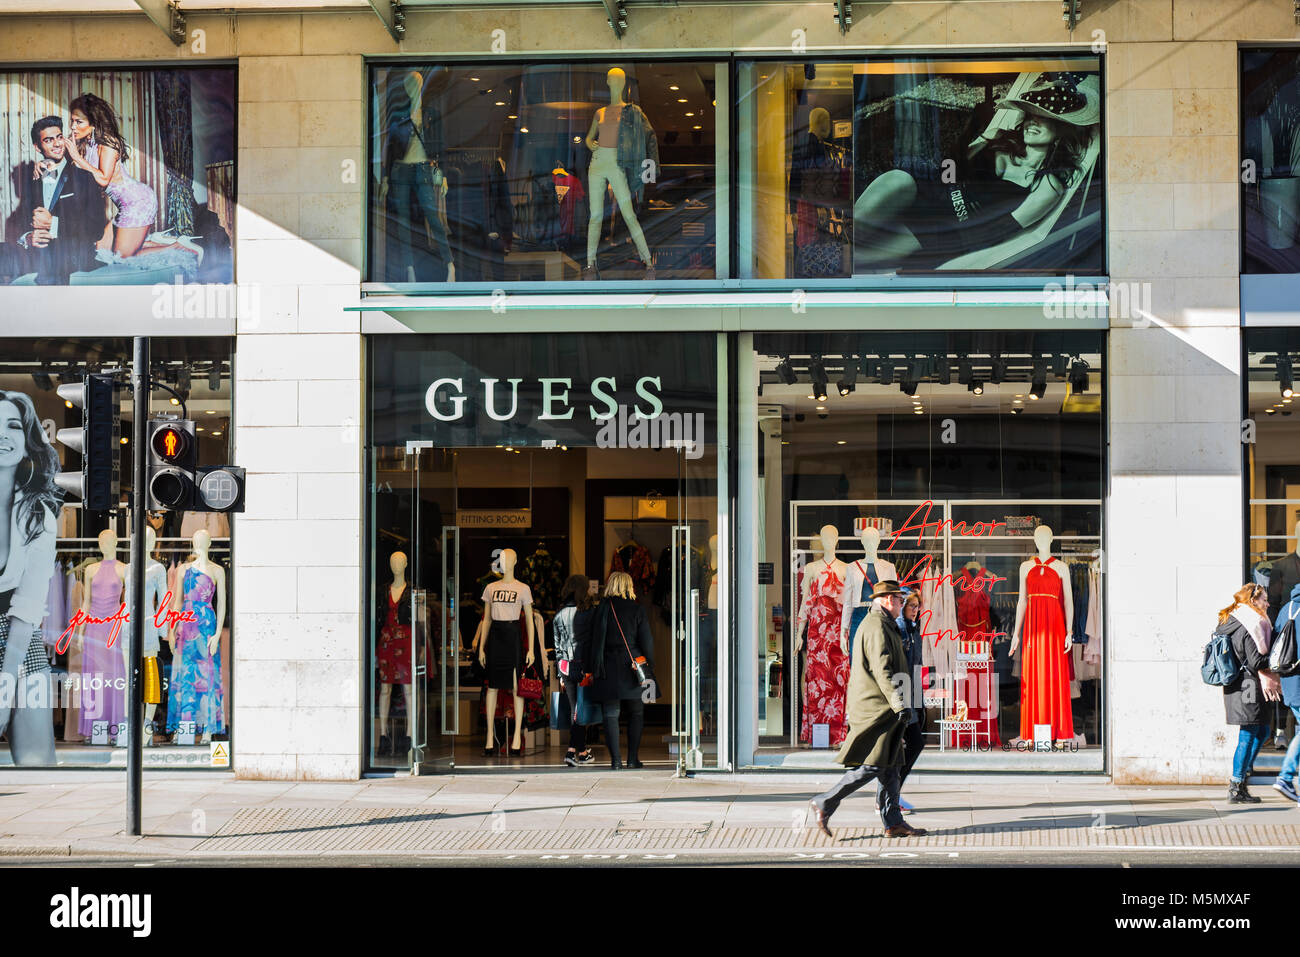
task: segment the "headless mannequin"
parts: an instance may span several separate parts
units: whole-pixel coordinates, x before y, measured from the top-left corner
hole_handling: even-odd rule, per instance
[[[118,543],[118,537],[112,528],[101,531],[98,537],[98,547],[102,557],[101,561],[88,565],[84,571],[83,597],[81,612],[87,616],[91,614],[92,583],[103,561],[115,560]],[[119,634],[115,649],[121,654],[126,675],[130,674],[128,644]],[[116,561],[114,569],[120,582],[125,586],[128,565]],[[84,648],[81,642],[84,635],[85,625],[79,627],[76,636],[79,648]],[[108,688],[103,693],[108,694]]]
[[[847,572],[846,564],[835,557],[836,548],[838,544],[838,532],[834,525],[825,525],[820,531],[819,537],[823,556],[820,560],[812,562],[805,567],[800,599],[800,608],[796,626],[795,654],[799,654],[803,645],[803,628],[808,615],[808,608],[811,597],[811,588],[813,581],[820,577],[825,569],[829,567],[842,582]]]
[[[146,579],[157,570],[162,570],[163,566],[153,558],[156,541],[156,532],[151,526],[146,525],[145,531],[146,553],[145,570]],[[145,703],[144,708],[144,734],[142,743],[146,748],[154,745],[153,734],[150,730],[156,713],[157,703]],[[153,628],[161,605],[152,605],[151,594],[146,587],[144,613],[145,617],[144,628]]]
[[[718,607],[717,575],[718,563],[718,536],[715,534],[710,536],[708,544],[710,552],[709,566],[711,574],[707,602],[708,609],[715,611]]]
[[[485,712],[487,727],[485,750],[495,749],[495,717],[498,689],[489,687],[486,691]],[[486,656],[487,634],[491,626],[491,604],[484,607],[483,615],[474,640],[480,665],[486,667],[487,663]],[[517,678],[516,674],[516,692],[513,696],[514,704],[515,724],[511,748],[517,751],[522,748],[522,721],[524,710],[524,699],[517,694]],[[533,652],[535,627],[531,601],[523,606],[526,629],[527,651],[525,657],[525,666],[531,666],[534,660]],[[514,571],[517,561],[517,556],[513,549],[506,548],[502,551],[499,559],[503,576],[499,583],[510,584],[516,581]]]
[[[212,579],[215,591],[215,631],[208,641],[208,656],[214,656],[219,648],[226,610],[226,582],[224,568],[209,559],[208,554],[211,543],[211,535],[202,529],[194,534],[192,542],[196,559],[178,568],[177,581],[183,583],[186,571],[191,567]],[[172,611],[181,612],[184,600],[183,591],[173,596]],[[179,618],[178,614],[170,629],[168,640],[175,654],[175,632]],[[202,738],[202,744],[209,744],[211,740],[211,730],[205,728]]]
[[[399,601],[407,585],[405,574],[408,563],[406,554],[397,550],[390,558],[390,568],[393,578],[389,588],[389,593],[393,601]],[[379,698],[379,730],[381,738],[388,735],[388,722],[393,686],[392,682],[385,682],[381,684]],[[408,721],[412,712],[408,684],[400,684]]]
[[[870,588],[878,581],[898,581],[896,567],[888,561],[877,558],[881,535],[879,529],[873,526],[866,526],[859,535],[864,550],[865,557],[848,565],[846,573],[841,628],[841,648],[847,654],[849,650],[849,630],[854,604],[851,600],[854,585],[861,584],[857,602],[861,604],[870,604]],[[875,569],[876,581],[867,585],[863,571],[871,566]]]
[[[403,86],[411,105],[410,118],[417,130],[423,129],[422,99],[424,83],[423,76],[419,71],[410,71],[403,78]],[[455,282],[454,265],[446,242],[447,228],[444,218],[435,210],[425,209],[425,215],[430,219],[429,226],[435,234],[435,240],[446,259],[447,267],[446,282]],[[436,166],[439,157],[428,157],[419,135],[412,135],[403,156],[396,158],[395,162],[409,166],[417,166],[431,163]],[[447,196],[449,185],[439,170],[435,172],[434,188],[437,192],[433,195]],[[380,185],[379,202],[382,207],[386,204],[391,170],[385,170]],[[413,265],[408,265],[407,281],[416,282]],[[408,214],[408,210],[400,209],[396,211],[400,217]],[[416,228],[423,229],[422,225],[416,223]]]
[[[1066,625],[1063,652],[1068,653],[1073,646],[1072,631],[1070,625],[1073,620],[1073,602],[1068,570],[1063,562],[1057,560],[1048,565],[1061,579],[1064,611],[1064,618]],[[1021,630],[1027,603],[1027,592],[1026,585],[1028,572],[1036,565],[1032,559],[1022,563],[1019,574],[1019,595],[1012,641],[1009,651],[1009,655],[1015,655],[1020,645]],[[1037,549],[1039,561],[1045,564],[1051,556],[1050,549],[1053,538],[1053,531],[1047,525],[1040,525],[1034,530],[1033,537]]]
[[[632,204],[632,191],[623,171],[618,165],[618,131],[624,109],[628,107],[623,98],[626,82],[626,73],[616,66],[607,72],[607,83],[610,93],[610,105],[597,110],[585,141],[593,156],[589,171],[588,194],[590,206],[590,219],[588,229],[587,272],[593,279],[607,187],[613,189],[617,204],[647,271],[647,278],[653,278],[652,258]]]

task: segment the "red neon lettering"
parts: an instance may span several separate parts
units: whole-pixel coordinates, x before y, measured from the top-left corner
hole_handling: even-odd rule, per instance
[[[107,617],[98,617],[86,614],[80,610],[76,611],[70,620],[69,624],[56,643],[55,650],[58,654],[66,653],[74,630],[84,624],[106,624],[111,622],[114,626],[106,644],[106,648],[112,648],[120,633],[122,626],[130,621],[130,615],[126,610],[126,604],[122,603],[117,613]],[[168,591],[163,603],[153,616],[155,627],[168,628],[175,624],[183,622],[197,622],[193,610],[177,612],[168,609],[173,594]]]
[[[929,517],[934,505],[933,500],[929,500],[916,507],[898,530],[892,533],[891,540],[885,551],[891,551],[899,538],[910,532],[916,532],[916,542],[923,545],[923,539],[928,530],[933,528],[935,538],[941,537],[946,526],[962,537],[972,537],[982,535],[993,535],[998,526],[1005,526],[1006,522],[977,522],[968,529],[965,522],[954,522],[950,519],[932,520]],[[913,520],[923,512],[921,524],[912,525]]]
[[[998,637],[1006,637],[1006,632],[986,632],[977,630],[968,635],[964,630],[957,630],[943,629],[939,631],[929,631],[927,627],[932,615],[932,611],[927,609],[917,617],[921,627],[920,637],[923,639],[927,637],[934,637],[938,642],[946,639],[957,640],[986,640],[991,641]]]
[[[933,563],[933,556],[927,555],[909,572],[905,573],[900,583],[900,587],[918,587],[928,582],[935,582],[937,587],[941,587],[946,583],[961,588],[963,593],[988,590],[991,594],[994,585],[1000,581],[1008,581],[1006,577],[989,572],[987,577],[982,573],[970,580],[964,574],[955,578],[948,572],[940,576],[923,576],[916,578],[912,577],[915,573],[929,571]]]

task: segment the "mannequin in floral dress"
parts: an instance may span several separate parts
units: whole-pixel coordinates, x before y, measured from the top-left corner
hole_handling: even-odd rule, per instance
[[[830,746],[838,748],[846,736],[846,698],[850,659],[841,646],[842,593],[846,574],[846,564],[834,557],[839,534],[833,525],[825,525],[818,534],[824,557],[806,566],[802,580],[801,597],[796,624],[795,654],[801,650],[804,622],[808,623],[808,653],[805,671],[804,705],[800,740],[811,744],[813,724],[829,724]]]

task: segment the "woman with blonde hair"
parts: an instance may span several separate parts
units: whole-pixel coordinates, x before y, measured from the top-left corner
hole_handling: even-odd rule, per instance
[[[1272,628],[1267,616],[1268,602],[1266,589],[1258,584],[1246,584],[1234,594],[1232,603],[1219,611],[1216,635],[1229,635],[1233,652],[1241,667],[1237,679],[1223,688],[1227,723],[1240,727],[1228,789],[1228,804],[1260,803],[1261,799],[1250,794],[1247,787],[1256,756],[1269,735],[1268,702],[1281,700],[1280,680],[1267,668]]]
[[[613,771],[623,769],[619,745],[619,716],[627,711],[629,768],[644,767],[638,756],[644,721],[644,703],[658,696],[653,682],[653,639],[644,609],[637,601],[631,576],[616,571],[609,577],[604,596],[597,608],[594,621],[586,636],[579,635],[573,666],[588,686],[591,698],[603,704],[604,726]],[[649,686],[643,684],[642,675],[648,676]]]

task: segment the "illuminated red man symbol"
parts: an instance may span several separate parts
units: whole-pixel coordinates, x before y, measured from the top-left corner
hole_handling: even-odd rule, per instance
[[[170,458],[175,456],[178,450],[177,448],[179,440],[178,435],[175,431],[169,430],[164,433],[165,455]]]

